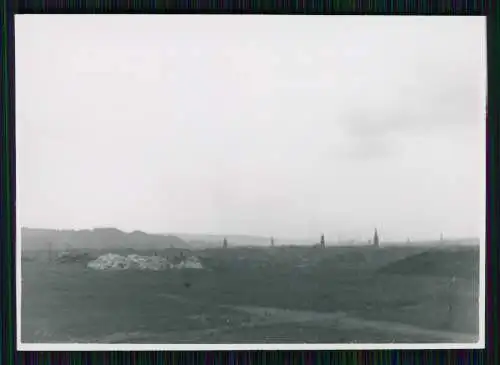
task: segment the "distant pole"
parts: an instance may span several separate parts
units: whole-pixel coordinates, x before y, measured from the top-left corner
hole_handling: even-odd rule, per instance
[[[444,241],[444,237],[442,232],[440,235],[440,241]]]
[[[271,237],[271,247],[274,247],[274,237]]]
[[[228,247],[227,239],[225,238],[224,237],[223,243],[223,247],[224,249]]]
[[[320,246],[321,248],[325,248],[326,247],[325,245],[325,241],[324,234],[321,235]]]
[[[374,245],[375,247],[379,247],[379,238],[377,229],[375,229],[373,240]]]

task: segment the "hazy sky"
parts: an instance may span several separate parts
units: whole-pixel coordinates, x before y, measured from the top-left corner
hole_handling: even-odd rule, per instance
[[[252,234],[291,237],[341,236],[369,237],[377,226],[385,239],[438,238],[441,231],[447,236],[479,235],[484,224],[486,55],[485,20],[479,17],[274,16],[16,15],[16,86],[17,160],[20,224],[28,227],[69,228],[116,227],[127,231]]]

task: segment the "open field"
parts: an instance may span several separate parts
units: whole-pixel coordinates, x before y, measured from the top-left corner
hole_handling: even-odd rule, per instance
[[[47,262],[41,253],[22,262],[22,342],[173,343],[333,343],[356,342],[360,343],[407,342],[475,342],[478,336],[479,251],[477,247],[450,247],[438,249],[427,247],[332,247],[324,249],[275,247],[271,248],[249,248],[209,249],[192,252],[201,260],[205,268],[200,270],[134,271],[96,271],[86,268],[84,263],[65,263]],[[177,255],[180,249],[157,250],[158,255]],[[90,256],[96,257],[100,253],[92,252]]]

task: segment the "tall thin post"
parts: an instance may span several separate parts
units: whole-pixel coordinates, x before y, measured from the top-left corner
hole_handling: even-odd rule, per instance
[[[379,247],[379,238],[377,229],[375,229],[373,240],[374,245],[375,247]]]
[[[324,234],[321,235],[320,246],[321,248],[325,248],[326,247],[325,245],[325,241]]]
[[[271,247],[274,247],[274,237],[271,237]]]

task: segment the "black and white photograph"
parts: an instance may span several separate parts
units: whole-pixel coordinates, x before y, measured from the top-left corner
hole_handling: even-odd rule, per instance
[[[20,350],[171,349],[311,349],[484,348],[485,316],[486,46],[485,17],[221,15],[122,15],[15,15],[15,44],[17,267],[17,337]]]

